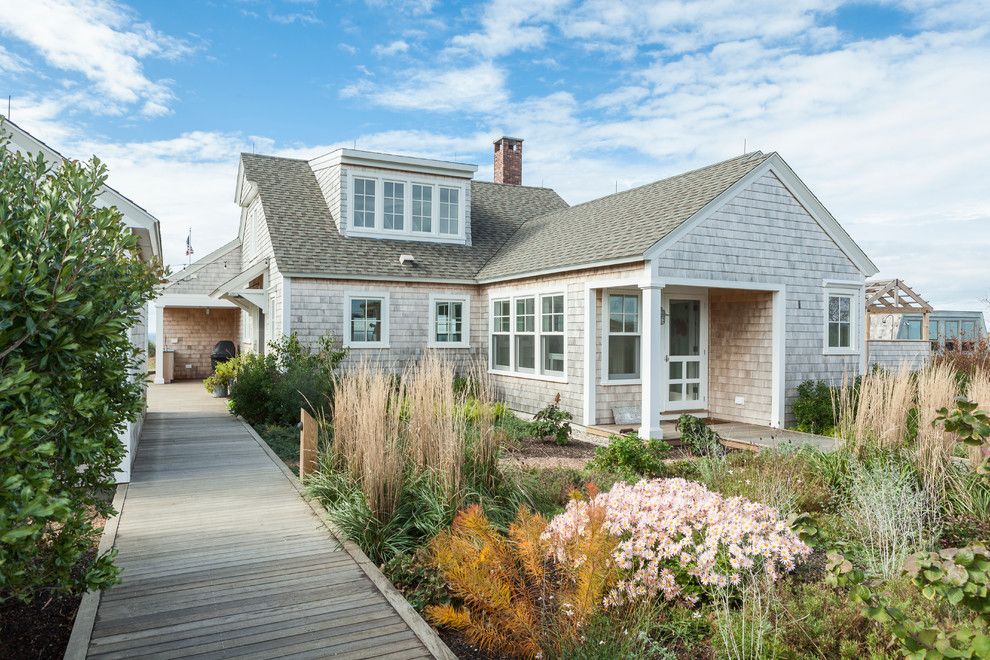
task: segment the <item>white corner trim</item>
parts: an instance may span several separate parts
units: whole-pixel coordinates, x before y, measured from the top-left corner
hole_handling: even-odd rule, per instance
[[[386,289],[370,288],[368,289],[345,289],[343,293],[343,301],[344,347],[355,349],[389,349],[390,331],[390,292]],[[352,340],[351,335],[352,327],[350,315],[351,302],[352,298],[376,298],[382,300],[382,318],[381,341],[374,342],[362,341],[356,342]]]
[[[427,348],[446,349],[465,349],[470,347],[471,296],[467,294],[455,293],[434,293],[429,293],[429,320],[427,344]],[[462,304],[461,332],[462,340],[458,342],[442,342],[436,340],[436,305],[441,302],[458,302]]]
[[[283,276],[282,283],[282,332],[283,336],[288,336],[292,334],[291,327],[291,278]]]
[[[786,287],[782,284],[780,289],[773,292],[772,301],[772,331],[771,335],[772,347],[771,367],[772,371],[771,386],[771,416],[769,423],[771,427],[781,428],[785,425],[786,387],[786,318],[787,302]]]
[[[596,292],[591,286],[586,286],[584,298],[584,334],[583,357],[584,368],[583,379],[583,422],[586,427],[597,423],[596,401],[595,368]]]

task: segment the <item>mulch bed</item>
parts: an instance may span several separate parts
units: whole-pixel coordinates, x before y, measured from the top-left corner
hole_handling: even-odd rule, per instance
[[[568,445],[558,445],[552,442],[548,442],[535,438],[526,438],[519,442],[510,444],[506,447],[507,454],[514,458],[562,458],[591,460],[594,456],[597,445],[585,442],[572,440]]]
[[[27,604],[12,598],[0,603],[0,648],[5,659],[16,660],[62,658],[69,639],[77,610],[81,600],[81,595],[56,595],[40,594]],[[91,563],[96,553],[95,549],[87,554],[78,566],[77,570]]]

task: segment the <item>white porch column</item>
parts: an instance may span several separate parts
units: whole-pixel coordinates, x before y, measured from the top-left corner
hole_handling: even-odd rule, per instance
[[[156,337],[155,346],[156,368],[154,382],[156,384],[164,384],[163,367],[163,352],[165,339],[164,334],[164,320],[163,318],[164,308],[161,304],[156,302],[155,308],[156,326]]]
[[[596,293],[596,289],[589,286],[585,290],[584,311],[584,354],[583,385],[583,426],[591,426],[597,423],[596,406],[597,369],[596,356]]]
[[[660,426],[661,388],[663,381],[663,368],[661,338],[662,285],[649,284],[640,286],[643,292],[642,301],[640,352],[641,356],[640,374],[642,394],[640,436],[644,438],[662,438]]]
[[[786,311],[786,289],[782,284],[780,289],[773,292],[772,301],[772,352],[771,413],[770,426],[776,428],[783,428],[785,420],[785,381]]]

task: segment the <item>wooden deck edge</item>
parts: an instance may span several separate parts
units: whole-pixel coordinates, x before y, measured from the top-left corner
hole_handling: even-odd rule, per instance
[[[75,617],[69,639],[63,656],[64,660],[86,660],[96,617],[102,594],[102,590],[88,591],[83,595]],[[117,514],[106,521],[97,550],[97,557],[108,551],[114,546],[120,519],[122,515],[128,487],[127,483],[118,484],[112,503]]]
[[[329,520],[328,513],[318,501],[308,495],[303,485],[295,474],[274,452],[249,423],[240,416],[236,416],[256,442],[280,470],[326,528],[342,547],[354,560],[376,587],[386,600],[433,656],[439,660],[457,660],[457,656],[453,654],[436,632],[408,602],[389,580],[360,548],[357,544],[350,540]]]

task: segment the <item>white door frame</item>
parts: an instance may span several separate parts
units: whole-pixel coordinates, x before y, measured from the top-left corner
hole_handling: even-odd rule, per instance
[[[708,295],[707,290],[674,290],[664,289],[662,297],[664,321],[661,327],[660,348],[659,355],[663,358],[662,380],[661,384],[662,410],[666,412],[689,410],[707,410],[708,400],[709,320]],[[699,399],[691,400],[671,401],[669,397],[670,371],[670,300],[695,300],[699,302],[700,311],[699,346]]]

